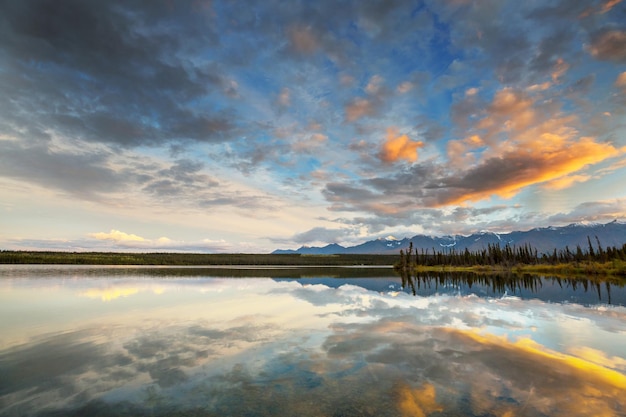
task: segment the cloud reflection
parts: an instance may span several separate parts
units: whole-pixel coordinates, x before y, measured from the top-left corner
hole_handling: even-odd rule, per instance
[[[622,356],[626,342],[626,309],[622,307],[567,305],[511,297],[493,298],[445,295],[421,297],[395,291],[370,291],[355,285],[343,285],[337,288],[283,281],[195,279],[191,281],[165,280],[158,284],[164,290],[157,303],[142,305],[146,315],[132,320],[129,314],[136,306],[87,303],[85,308],[105,312],[78,322],[74,331],[56,331],[53,327],[23,344],[0,350],[0,415],[66,415],[170,415],[177,412],[190,415],[321,415],[434,416],[438,415],[561,416],[617,415],[624,411],[623,393],[626,389],[626,358]],[[64,281],[69,290],[64,301],[69,305],[85,294],[84,287],[100,288],[104,280]],[[151,294],[150,281],[128,279],[121,287]],[[113,309],[122,309],[119,316],[110,314]],[[39,318],[43,323],[53,311]],[[40,290],[30,283],[33,293]],[[254,301],[254,309],[246,308]]]

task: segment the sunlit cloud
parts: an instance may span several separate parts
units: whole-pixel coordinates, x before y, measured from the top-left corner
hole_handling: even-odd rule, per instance
[[[402,159],[412,162],[418,161],[418,149],[424,147],[424,143],[420,141],[414,141],[409,138],[408,135],[404,134],[399,135],[395,129],[388,129],[386,141],[382,146],[380,157],[382,161],[389,163],[395,162]]]
[[[403,82],[397,86],[396,91],[400,94],[405,94],[412,90],[414,87],[413,83],[409,82],[410,81],[406,81],[404,82]]]
[[[485,144],[481,137],[478,135],[473,135],[461,140],[450,140],[447,144],[447,155],[451,163],[458,166],[462,166],[461,164],[468,166],[475,162],[477,156],[472,152],[475,150],[484,146]]]
[[[599,11],[600,15],[608,12],[615,6],[622,2],[622,0],[606,0],[602,5]]]
[[[88,233],[88,237],[96,239],[96,242],[90,241],[65,242],[66,245],[74,244],[79,247],[105,250],[122,249],[128,249],[144,251],[149,250],[165,250],[207,252],[232,250],[235,246],[223,240],[219,240],[203,239],[198,241],[190,242],[176,240],[166,237],[161,237],[154,239],[149,239],[133,234],[123,232],[118,230],[113,229],[109,232]],[[103,242],[101,245],[97,242]]]
[[[592,177],[588,175],[584,175],[574,175],[564,176],[548,182],[543,185],[545,189],[556,190],[560,190],[565,189],[570,187],[576,183],[580,183],[585,182],[592,178]]]
[[[381,88],[384,81],[384,79],[379,75],[375,75],[370,78],[370,79],[368,83],[365,88],[366,92],[371,95],[375,95],[379,93]]]
[[[620,87],[618,88],[626,89],[626,71],[619,74],[615,82],[615,86]]]
[[[109,233],[104,232],[92,233],[88,235],[99,240],[109,240],[117,242],[146,242],[146,239],[143,238],[134,234],[130,234],[113,229]]]
[[[528,87],[526,91],[534,92],[547,91],[552,85],[550,82],[543,82],[545,83],[538,84],[534,84]]]
[[[466,172],[462,178],[458,179],[450,178],[447,184],[453,190],[466,190],[456,195],[452,194],[449,198],[444,198],[440,203],[447,204],[457,204],[467,200],[476,201],[489,198],[494,194],[504,198],[511,198],[524,188],[533,185],[557,180],[579,171],[588,165],[595,164],[620,155],[624,153],[626,149],[619,149],[610,144],[597,142],[591,138],[582,138],[577,141],[567,140],[559,135],[549,134],[542,134],[535,143],[525,143],[529,147],[504,152],[499,156],[486,159],[482,163]],[[575,181],[562,180],[561,185],[572,185]]]
[[[596,7],[589,7],[582,12],[579,17],[584,18],[588,17],[594,14],[604,14],[612,10],[614,7],[622,2],[622,0],[607,0]]]
[[[551,73],[552,80],[554,83],[558,83],[567,70],[570,68],[570,65],[561,58],[559,58],[555,64],[554,67],[552,74]]]
[[[580,137],[578,131],[572,127],[578,120],[558,113],[551,117],[549,112],[541,111],[532,98],[517,90],[505,88],[496,93],[483,118],[476,123],[476,129],[483,132],[486,138],[476,135],[461,141],[449,141],[448,146],[448,156],[453,163],[471,163],[476,159],[477,163],[466,170],[459,170],[458,178],[448,178],[445,183],[449,188],[439,196],[439,204],[459,204],[465,201],[479,201],[495,195],[505,198],[511,198],[527,187],[537,184],[543,184],[550,189],[563,189],[589,179],[590,175],[578,173],[584,168],[624,154],[626,147],[619,148],[610,143],[600,142],[591,137]],[[477,157],[470,152],[484,144],[488,147]]]

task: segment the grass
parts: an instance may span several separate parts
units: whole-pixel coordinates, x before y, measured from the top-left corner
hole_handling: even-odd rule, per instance
[[[364,266],[393,265],[398,259],[397,255],[346,254],[338,255],[262,254],[206,254],[174,253],[126,253],[104,252],[58,252],[36,251],[0,251],[0,264],[62,264],[85,265],[146,265],[179,266],[249,265],[260,266]]]

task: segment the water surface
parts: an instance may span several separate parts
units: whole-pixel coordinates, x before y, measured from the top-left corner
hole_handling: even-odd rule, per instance
[[[559,280],[528,277],[522,280],[461,278],[457,276],[400,278],[388,269],[260,269],[13,266],[0,267],[0,416],[166,416],[284,415],[307,416],[626,416],[626,315],[624,286],[618,283],[596,285],[594,281]]]

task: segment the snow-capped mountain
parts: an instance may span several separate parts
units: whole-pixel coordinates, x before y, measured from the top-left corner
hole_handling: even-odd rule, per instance
[[[564,249],[567,245],[570,250],[575,250],[578,244],[586,251],[589,237],[595,249],[598,240],[603,247],[612,246],[620,247],[626,243],[626,223],[614,221],[606,224],[592,223],[576,223],[561,227],[552,226],[532,229],[527,231],[518,231],[507,233],[498,233],[483,231],[467,236],[459,235],[437,236],[417,235],[410,238],[398,239],[392,236],[369,241],[355,246],[347,247],[336,244],[332,244],[322,247],[302,247],[296,250],[277,250],[272,253],[280,254],[288,253],[307,254],[392,254],[399,253],[400,249],[406,250],[411,242],[419,251],[450,250],[462,251],[466,249],[474,251],[486,248],[489,244],[503,246],[507,244],[518,247],[529,244],[540,253]]]

